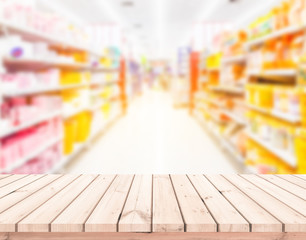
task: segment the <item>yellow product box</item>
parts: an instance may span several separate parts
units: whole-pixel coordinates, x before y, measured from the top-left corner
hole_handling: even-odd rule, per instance
[[[67,155],[71,154],[72,153],[74,149],[74,145],[76,137],[77,129],[77,123],[74,119],[70,119],[64,122],[64,142],[63,140],[64,148],[64,154]]]
[[[255,90],[255,105],[263,108],[272,109],[273,107],[273,86],[269,85],[261,86],[263,85],[256,85]]]
[[[256,85],[252,84],[248,84],[247,86],[246,84],[246,100],[248,104],[256,105],[255,104],[255,99],[256,89]]]
[[[75,115],[75,119],[77,123],[77,128],[78,130],[76,136],[76,142],[84,142],[88,139],[90,132],[90,128],[91,118],[89,113],[85,112],[84,112],[82,113],[81,113],[76,116]]]
[[[82,83],[82,74],[80,72],[68,71],[62,71],[61,74],[60,78],[60,82],[62,85],[77,84]]]
[[[295,150],[297,158],[297,172],[300,174],[306,174],[306,130],[304,127],[303,129],[299,129],[299,131],[297,131],[297,134],[295,140]]]

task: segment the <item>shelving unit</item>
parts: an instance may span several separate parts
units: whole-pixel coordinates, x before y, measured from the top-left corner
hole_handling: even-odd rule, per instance
[[[4,19],[0,19],[0,25],[2,29],[3,30],[7,33],[12,33],[20,35],[25,39],[29,41],[38,41],[45,42],[51,45],[60,47],[60,48],[80,51],[84,51],[97,56],[101,56],[103,55],[97,52],[98,51],[93,50],[88,47],[78,45],[55,37],[38,31],[22,25],[11,22],[5,21]]]
[[[56,117],[61,117],[62,115],[62,111],[55,111],[55,112],[47,114],[46,114],[43,116],[39,117],[36,119],[27,123],[19,125],[20,126],[12,127],[11,128],[5,130],[0,133],[0,138],[4,138],[5,137],[13,134],[26,129],[30,127],[38,124],[48,120],[52,119]]]
[[[67,71],[85,71],[95,73],[115,74],[122,70],[120,67],[107,67],[89,63],[83,63],[63,61],[55,59],[53,60],[42,58],[28,58],[14,59],[5,57],[0,61],[6,69],[34,71],[56,68]],[[107,56],[102,55],[102,50],[98,51],[89,47],[64,40],[59,37],[55,37],[28,27],[10,22],[0,19],[0,31],[6,36],[13,34],[21,36],[22,39],[29,42],[43,42],[48,44],[53,49],[69,50],[69,52],[84,52],[96,59],[107,58]],[[28,89],[16,89],[6,90],[3,94],[4,98],[22,97],[48,93],[61,93],[67,90],[77,89],[86,87],[90,90],[97,86],[107,86],[119,84],[122,79],[116,79],[109,81],[102,79],[100,81],[90,82],[85,82],[74,84],[59,85],[32,87]],[[40,123],[45,122],[56,117],[61,117],[64,122],[78,114],[86,111],[92,113],[99,110],[104,103],[99,102],[94,105],[75,109],[69,113],[65,112],[61,109],[55,112],[40,116],[34,117],[32,121],[9,129],[1,130],[0,135],[0,139],[7,137],[34,126]],[[93,139],[97,135],[104,130],[107,124],[103,124],[85,143],[76,145],[73,152],[67,156],[63,156],[53,168],[49,170],[49,173],[56,173],[64,166],[86,148]],[[19,160],[10,166],[4,169],[0,169],[0,173],[8,173],[22,166],[59,141],[63,141],[64,137],[54,139],[37,148],[34,152],[24,158]],[[2,100],[1,87],[0,98],[0,104]],[[116,97],[118,102],[122,100]],[[0,146],[1,149],[1,141]]]
[[[247,131],[247,135],[253,140],[280,158],[293,167],[296,167],[297,163],[296,158],[293,154],[289,153],[286,151],[279,149],[276,148],[267,141],[264,140],[254,134],[253,134],[249,131]]]
[[[237,62],[242,62],[246,61],[246,55],[237,55],[239,56],[224,57],[222,60],[222,64],[225,64]]]
[[[0,169],[0,173],[7,173],[11,172],[25,164],[29,161],[37,156],[50,147],[54,145],[63,139],[63,136],[60,136],[60,137],[46,141],[46,143],[45,143],[40,146],[34,151],[28,155],[20,159],[14,163],[10,166],[4,169]]]
[[[249,50],[249,48],[257,45],[262,44],[267,41],[270,40],[278,38],[282,36],[287,35],[293,34],[301,31],[305,29],[306,27],[306,26],[302,25],[300,26],[290,26],[271,33],[257,39],[250,41],[245,44],[245,48]]]
[[[196,110],[201,111],[200,105],[196,103],[204,100],[211,109],[206,107],[207,112],[196,113],[205,117],[202,121],[210,121],[206,116],[217,109],[228,117],[243,129],[244,135],[240,143],[247,142],[244,148],[245,156],[238,156],[246,165],[249,173],[305,173],[306,169],[305,158],[303,152],[306,146],[305,141],[306,136],[305,121],[306,110],[304,108],[306,96],[306,91],[302,91],[306,81],[305,72],[305,44],[306,24],[295,24],[299,21],[303,22],[300,11],[296,19],[284,15],[282,20],[279,14],[272,11],[260,20],[254,22],[250,25],[249,36],[254,39],[249,40],[246,31],[238,31],[232,34],[226,33],[226,40],[222,43],[224,57],[221,59],[220,70],[219,82],[215,81],[210,82],[206,72],[210,73],[208,65],[201,65],[202,70],[199,79],[204,77],[206,81],[198,81],[200,86],[206,86],[199,90],[208,93],[201,98],[200,93],[194,98]],[[240,114],[244,111],[245,119],[231,110],[236,103],[235,100],[222,105],[222,101],[228,95],[244,97],[237,109]],[[278,29],[256,39],[252,36],[263,34],[267,31],[262,22],[267,22],[265,26]],[[260,137],[265,130],[270,130],[272,140],[268,141]],[[245,63],[243,80],[238,84],[240,79],[237,74]],[[270,26],[268,22],[272,15],[275,15],[275,26]],[[296,8],[292,5],[289,10],[292,15]],[[221,143],[224,135],[219,134],[218,138]],[[235,126],[231,123],[226,134]],[[236,65],[235,69],[229,69],[230,65]],[[228,152],[232,149],[232,145],[228,145]],[[225,130],[221,126],[217,126],[221,130]],[[231,72],[234,78],[229,78]],[[285,7],[278,5],[279,9]],[[231,79],[236,80],[231,83]],[[283,21],[286,17],[287,22]]]

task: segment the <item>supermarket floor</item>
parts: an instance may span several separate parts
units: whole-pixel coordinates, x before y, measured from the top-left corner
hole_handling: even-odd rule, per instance
[[[241,172],[231,159],[223,153],[217,145],[211,138],[202,128],[193,117],[189,116],[187,110],[183,109],[178,110],[172,107],[171,96],[169,93],[155,91],[146,93],[132,102],[128,113],[125,117],[121,118],[85,152],[66,167],[65,172],[72,173],[118,173],[122,174],[137,173],[147,174],[156,173],[164,174],[171,173],[181,174],[186,173],[232,173]]]

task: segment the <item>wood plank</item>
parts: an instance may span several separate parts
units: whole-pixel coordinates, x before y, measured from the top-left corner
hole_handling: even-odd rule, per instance
[[[20,232],[49,232],[49,224],[77,197],[98,175],[83,175],[78,178],[42,205],[21,221],[17,224],[17,230]]]
[[[39,181],[35,181],[27,185],[16,190],[12,190],[8,195],[0,199],[0,213],[1,213],[16,204],[29,196],[42,188],[48,184],[54,181],[60,177],[62,176],[57,175],[46,175],[42,177],[41,175],[37,175],[36,178],[40,180]]]
[[[250,240],[306,240],[306,233],[240,233],[186,233],[188,232],[180,233],[135,233],[89,233],[83,232],[81,233],[6,233],[0,234],[0,240],[49,240],[47,239],[54,240],[119,240],[185,240]]]
[[[4,212],[0,213],[0,232],[15,232],[17,223],[45,202],[70,183],[78,177],[75,175],[64,175],[35,193],[15,205]]]
[[[119,222],[118,229],[119,232],[151,232],[152,204],[152,175],[136,175],[133,181],[132,187],[131,188]]]
[[[306,218],[302,215],[297,212],[280,201],[251,183],[240,176],[236,175],[224,175],[224,177],[237,187],[243,192],[255,201],[280,221],[284,224],[283,231],[288,232],[306,232]]]
[[[304,180],[293,175],[274,175],[281,178],[287,181],[297,185],[301,187],[306,189],[306,181],[304,181]]]
[[[249,232],[250,228],[249,224],[232,205],[228,202],[210,182],[202,175],[187,175],[200,196],[217,223],[218,225],[218,232]]]
[[[306,175],[298,174],[300,175],[294,175],[297,177],[302,178],[300,179],[306,180]]]
[[[43,175],[29,175],[25,177],[12,182],[12,183],[7,184],[3,187],[0,190],[0,198],[1,198],[29,184],[40,179],[41,178],[45,176]]]
[[[134,177],[133,175],[119,175],[114,181],[106,192],[103,197],[94,210],[88,219],[85,224],[85,232],[117,232],[117,224],[121,214]]]
[[[116,175],[99,175],[71,204],[51,223],[51,232],[82,232],[84,229],[84,224],[110,185],[114,179]]]
[[[276,198],[290,207],[305,216],[306,216],[306,201],[273,184],[255,175],[240,175],[245,179],[246,179],[252,183],[253,184],[262,189],[262,190]]]
[[[186,175],[170,175],[177,198],[183,217],[185,224],[185,228],[186,232],[217,232],[217,225],[204,204],[196,191],[189,180]]]
[[[306,200],[306,189],[299,186],[283,179],[278,177],[274,175],[260,175],[260,177],[276,185],[284,190],[285,190],[305,200]]]
[[[13,182],[23,178],[27,176],[28,175],[12,175],[6,178],[1,179],[0,182],[0,187],[3,187]]]
[[[10,174],[0,174],[0,180],[8,177],[12,175]]]
[[[175,194],[169,175],[153,175],[153,205],[152,232],[184,232],[184,224]]]
[[[218,190],[246,219],[251,225],[251,232],[282,232],[282,223],[280,222],[274,217],[250,198],[242,192],[220,175],[205,175],[209,180]]]

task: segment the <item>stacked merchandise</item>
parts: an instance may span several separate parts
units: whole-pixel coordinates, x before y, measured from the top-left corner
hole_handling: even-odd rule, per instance
[[[1,107],[0,116],[0,173],[35,173],[56,172],[80,151],[85,148],[86,144],[90,141],[120,114],[119,91],[118,56],[102,55],[102,47],[94,49],[88,47],[93,45],[98,46],[95,39],[88,35],[86,29],[74,25],[62,18],[42,12],[36,9],[33,1],[0,0],[0,25],[5,34],[0,40],[0,58],[3,68],[0,74],[1,91],[0,100]],[[6,35],[12,31],[15,35]],[[90,44],[93,40],[96,44]],[[52,36],[62,36],[57,38]]]
[[[248,29],[248,34],[241,32],[225,41],[223,51],[222,68],[218,84],[216,79],[211,85],[210,89],[206,86],[198,95],[206,98],[206,102],[210,102],[210,107],[205,104],[206,114],[214,114],[219,111],[224,114],[217,117],[227,120],[225,116],[234,121],[239,120],[241,136],[237,146],[243,158],[249,172],[258,173],[306,173],[305,151],[306,147],[305,122],[306,117],[305,103],[306,95],[305,86],[306,78],[304,62],[305,56],[305,21],[306,5],[304,0],[291,0],[284,2],[270,11],[269,13],[253,22]],[[229,130],[220,127],[217,136],[223,138],[228,135]],[[232,124],[228,124],[228,129],[233,129]],[[230,98],[230,94],[237,96]],[[247,127],[244,131],[242,125]],[[248,141],[245,141],[247,135]]]
[[[241,32],[234,35],[225,35],[222,48],[224,53],[223,57],[220,53],[208,56],[205,64],[206,68],[201,71],[200,91],[197,95],[196,103],[199,119],[205,119],[204,123],[208,126],[208,128],[219,141],[222,147],[228,151],[239,163],[243,162],[246,147],[244,143],[246,138],[244,131],[245,124],[244,113],[245,109],[243,101],[245,78],[246,59],[243,50],[243,44],[246,40],[245,33]]]

